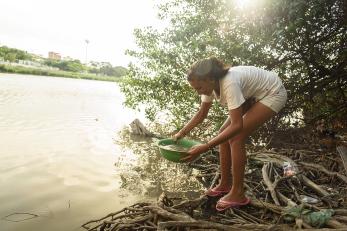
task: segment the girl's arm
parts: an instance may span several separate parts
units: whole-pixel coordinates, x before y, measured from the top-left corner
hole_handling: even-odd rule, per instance
[[[222,133],[230,124],[231,123],[229,115],[226,120],[225,120],[223,124],[220,128],[218,134]]]
[[[209,109],[211,108],[212,102],[202,102],[200,107],[198,111],[186,125],[173,137],[179,138],[183,137],[187,134],[194,128],[199,124],[207,117]]]
[[[240,106],[241,107],[231,110],[229,110],[229,117],[231,121],[228,126],[215,137],[212,139],[207,143],[208,149],[216,146],[227,141],[228,140],[239,133],[242,130],[243,126],[242,111],[242,107]]]
[[[242,130],[243,126],[242,111],[242,107],[238,107],[240,108],[234,109],[229,111],[229,121],[227,120],[225,124],[223,126],[227,126],[224,130],[211,140],[208,143],[194,146],[188,151],[188,155],[180,160],[185,161],[191,161],[197,157],[199,155],[207,151],[211,148],[225,142],[231,138],[236,135]]]

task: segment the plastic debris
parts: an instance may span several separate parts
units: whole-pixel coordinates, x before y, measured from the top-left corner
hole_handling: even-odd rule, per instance
[[[283,175],[286,176],[292,176],[296,174],[297,172],[296,168],[292,164],[288,162],[284,162],[283,165]]]
[[[319,202],[319,200],[315,198],[308,196],[304,195],[300,195],[300,198],[302,202],[311,204],[315,204]]]
[[[334,210],[330,209],[323,209],[317,212],[313,212],[313,211],[308,209],[304,209],[304,205],[301,205],[297,206],[291,207],[286,210],[283,215],[284,220],[291,222],[295,221],[296,217],[301,219],[308,224],[316,228],[319,228],[325,225],[326,223],[331,217],[334,213]]]
[[[323,209],[323,210],[316,212],[308,212],[308,213],[303,215],[303,220],[307,223],[314,227],[319,228],[323,226],[331,217],[334,213],[334,210],[330,209]]]

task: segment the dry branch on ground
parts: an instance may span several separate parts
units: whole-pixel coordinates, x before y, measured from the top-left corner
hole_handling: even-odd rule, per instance
[[[248,195],[252,200],[250,204],[241,208],[229,209],[219,214],[214,208],[218,198],[211,198],[203,195],[193,200],[177,199],[170,199],[169,193],[161,195],[156,204],[138,203],[96,220],[89,221],[81,226],[89,231],[134,230],[247,230],[259,231],[264,230],[293,230],[297,229],[314,230],[318,228],[322,230],[347,230],[347,177],[342,161],[337,152],[333,152],[298,149],[271,149],[248,153],[248,163],[246,171],[245,187]],[[220,177],[218,170],[218,152],[206,154],[188,165],[201,173],[196,178],[207,188],[216,185]],[[321,213],[330,209],[334,211],[333,215],[322,224],[308,223],[304,213]],[[283,162],[289,163],[295,168],[292,175],[283,175]],[[297,217],[289,217],[288,207],[302,209]]]

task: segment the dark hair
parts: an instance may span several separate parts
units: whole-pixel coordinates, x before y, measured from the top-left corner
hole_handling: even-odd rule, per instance
[[[221,61],[218,59],[214,57],[210,57],[210,58],[203,59],[196,62],[192,65],[188,72],[187,77],[188,81],[191,81],[192,79],[197,77],[199,79],[212,78],[217,80],[222,78],[226,75],[229,70],[230,67],[226,65]]]

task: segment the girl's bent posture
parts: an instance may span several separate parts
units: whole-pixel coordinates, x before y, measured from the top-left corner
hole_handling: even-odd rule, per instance
[[[174,139],[178,139],[183,137],[191,130],[205,119],[212,104],[213,99],[216,99],[229,110],[228,117],[220,129],[219,134],[205,144],[194,146],[183,160],[191,161],[211,148],[219,145],[221,178],[220,182],[217,186],[206,191],[206,195],[211,196],[216,196],[225,195],[217,202],[216,209],[221,211],[231,207],[236,207],[248,204],[251,200],[245,197],[243,185],[246,160],[245,141],[252,133],[282,109],[287,99],[287,94],[281,80],[276,73],[271,72],[252,66],[242,66],[228,67],[222,62],[215,58],[207,58],[199,61],[193,64],[188,73],[188,81],[201,97],[202,102],[199,110],[193,117],[178,133],[174,135]]]

